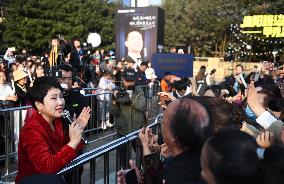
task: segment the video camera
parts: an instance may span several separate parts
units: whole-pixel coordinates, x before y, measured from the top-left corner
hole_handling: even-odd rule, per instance
[[[131,103],[131,99],[129,94],[126,89],[122,87],[119,87],[115,89],[117,92],[115,97],[113,94],[114,99],[112,100],[114,100],[118,103],[124,105],[129,105]]]

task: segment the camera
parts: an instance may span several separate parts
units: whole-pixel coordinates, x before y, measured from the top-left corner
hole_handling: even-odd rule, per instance
[[[62,78],[62,71],[60,70],[52,70],[51,75],[53,77],[58,78]]]
[[[121,87],[116,89],[117,91],[115,99],[117,103],[119,103],[123,105],[129,105],[131,103],[131,99],[129,93],[127,92],[125,88],[124,88]]]

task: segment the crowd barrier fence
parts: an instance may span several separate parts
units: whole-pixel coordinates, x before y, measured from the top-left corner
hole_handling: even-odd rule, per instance
[[[10,162],[17,162],[17,145],[19,138],[19,132],[24,122],[27,112],[33,108],[30,106],[13,107],[11,103],[3,102],[0,108],[0,118],[1,126],[0,128],[5,147],[0,154],[0,162],[5,162],[5,168],[4,173],[2,170],[2,178],[7,181],[11,179],[17,172],[15,168],[14,169],[10,168],[12,164]],[[84,132],[88,140],[88,144],[91,144],[97,141],[111,137],[116,138],[116,131],[110,131],[105,129],[108,125],[113,126],[115,123],[115,118],[111,117],[109,111],[110,103],[112,102],[112,98],[113,93],[108,91],[97,89],[99,88],[84,88],[79,92],[82,93],[88,104],[92,109],[90,121]],[[160,90],[159,84],[155,85],[137,86],[144,91],[146,102],[148,116],[148,120],[155,118],[159,112],[160,108],[158,104],[159,99],[157,94]]]

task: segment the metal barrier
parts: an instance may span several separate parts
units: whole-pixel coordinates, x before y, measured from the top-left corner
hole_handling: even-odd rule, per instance
[[[10,166],[10,159],[15,159],[13,160],[17,161],[17,151],[18,147],[17,146],[19,139],[19,131],[24,121],[27,109],[31,109],[31,106],[13,107],[12,108],[10,103],[6,103],[0,111],[0,115],[3,120],[4,124],[4,130],[5,148],[5,154],[0,156],[0,161],[5,161],[5,173],[3,177],[5,178],[16,173],[14,172],[16,171],[10,172],[11,169]]]
[[[110,105],[112,101],[112,97],[113,93],[111,92],[105,92],[99,89],[95,88],[83,88],[84,92],[84,96],[90,104],[88,104],[91,108],[92,109],[90,121],[84,132],[89,135],[88,142],[89,144],[93,143],[99,140],[106,138],[110,136],[115,136],[116,134],[117,133],[112,133],[105,136],[103,136],[105,133],[107,128],[109,127],[113,127],[115,123],[115,119],[110,115]]]
[[[115,125],[115,118],[111,117],[109,111],[109,107],[112,100],[112,92],[108,92],[102,91],[96,88],[83,88],[81,92],[92,109],[90,121],[84,132],[87,134],[88,144],[91,144],[104,139],[112,137],[115,138],[117,133],[113,130],[114,131],[106,131],[103,126],[107,126],[109,124]],[[10,163],[11,159],[17,160],[17,146],[19,134],[19,131],[23,124],[26,117],[22,115],[28,110],[32,108],[30,107],[32,106],[12,107],[8,105],[4,108],[0,108],[0,115],[3,119],[4,125],[5,153],[5,154],[0,155],[0,161],[5,161],[5,174],[1,176],[8,181],[9,177],[15,175],[17,171],[10,168],[11,164]],[[148,119],[152,119],[156,117],[160,109],[158,103],[158,98],[157,94],[160,90],[160,85],[146,85],[144,86],[139,86],[144,92],[147,108],[148,115]]]
[[[78,176],[79,174],[79,168],[85,165],[85,164],[89,164],[90,169],[89,176],[89,182],[85,181],[82,183],[90,183],[92,184],[96,182],[96,159],[103,157],[104,161],[104,165],[103,178],[105,184],[109,184],[110,182],[110,178],[109,161],[110,157],[109,156],[110,152],[115,151],[116,151],[116,163],[115,176],[118,170],[120,170],[119,159],[119,154],[117,154],[118,149],[122,146],[126,144],[128,144],[128,145],[133,141],[137,140],[139,130],[137,130],[123,137],[117,139],[99,147],[95,149],[85,153],[81,155],[75,159],[69,164],[59,172],[56,174],[62,175],[65,173],[73,171],[77,173]],[[156,134],[159,130],[159,126],[162,116],[162,114],[158,114],[160,115],[157,115],[154,121],[155,122],[148,126],[151,128],[156,128]],[[137,159],[141,159],[139,150],[136,150],[136,162],[138,160]],[[75,183],[79,183],[80,181],[76,180],[78,181],[72,181]],[[81,177],[77,177],[78,180]]]

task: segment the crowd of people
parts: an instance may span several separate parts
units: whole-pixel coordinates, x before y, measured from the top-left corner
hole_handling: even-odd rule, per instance
[[[98,106],[92,106],[93,118],[98,114],[97,120],[99,121],[96,128],[106,129],[113,126],[113,121],[110,119],[116,118],[115,127],[118,133],[118,137],[123,136],[137,128],[141,128],[140,124],[143,122],[143,116],[146,109],[146,103],[144,92],[135,86],[153,86],[157,79],[155,72],[150,63],[146,62],[142,62],[136,65],[134,60],[130,58],[116,62],[112,52],[104,53],[103,49],[99,50],[95,50],[93,54],[88,54],[84,55],[84,48],[82,48],[79,40],[74,40],[73,46],[68,53],[69,45],[64,41],[53,38],[51,41],[52,46],[49,52],[45,52],[43,56],[29,56],[24,49],[21,54],[17,56],[13,53],[15,48],[8,48],[4,56],[0,61],[0,82],[1,88],[0,92],[1,108],[20,107],[24,109],[13,111],[13,122],[11,126],[14,130],[13,139],[15,143],[12,147],[18,154],[15,159],[18,164],[18,174],[16,178],[16,183],[18,183],[28,176],[45,173],[56,173],[78,155],[82,153],[83,142],[79,140],[84,139],[82,133],[87,126],[86,122],[90,117],[91,109],[86,107],[91,104],[80,89],[86,87],[92,88],[91,92],[96,96],[95,101]],[[4,115],[0,115],[1,120],[1,155],[5,154],[5,132]],[[73,115],[81,115],[70,124],[70,120],[63,117],[63,111],[67,109],[72,119]],[[72,174],[68,173],[64,179],[66,183],[72,183]],[[25,109],[26,105],[32,105],[33,108]],[[126,152],[122,148],[121,153]],[[82,113],[85,118],[81,117]],[[31,139],[30,135],[34,135]]]
[[[143,150],[142,167],[136,168],[134,161],[130,162],[137,178],[137,183],[167,183],[218,184],[237,183],[252,184],[256,183],[271,184],[284,183],[284,161],[281,156],[284,150],[284,126],[283,122],[284,112],[283,88],[279,89],[279,84],[283,83],[284,72],[274,70],[271,62],[264,62],[259,71],[256,66],[251,72],[245,72],[242,65],[236,65],[234,74],[226,77],[220,82],[216,81],[215,76],[216,68],[206,73],[206,67],[202,66],[197,75],[192,78],[182,78],[169,72],[165,73],[163,78],[159,80],[156,75],[151,63],[127,57],[123,60],[116,60],[111,52],[105,53],[104,49],[95,51],[90,56],[86,56],[79,40],[75,39],[71,48],[63,39],[61,47],[58,38],[50,41],[61,49],[54,61],[47,52],[42,56],[29,56],[24,49],[19,57],[14,57],[14,48],[9,48],[0,62],[0,99],[4,108],[9,105],[18,106],[32,105],[33,109],[22,114],[24,122],[14,122],[15,127],[19,127],[15,134],[15,140],[19,145],[18,170],[17,183],[27,176],[35,174],[50,173],[56,173],[79,154],[83,146],[82,137],[83,129],[87,126],[91,110],[81,93],[74,89],[85,87],[96,88],[100,125],[103,130],[112,127],[111,116],[116,119],[115,127],[120,138],[135,130],[140,129],[139,137]],[[145,92],[136,86],[151,86],[155,84],[160,84],[161,91],[159,95],[161,108],[164,112],[161,124],[161,134],[155,135],[149,127],[143,127],[146,109],[146,101]],[[75,114],[79,115],[71,125],[61,118],[66,105],[71,115]],[[127,169],[126,146],[119,149],[122,169]],[[127,183],[128,177],[125,171],[121,169],[117,174],[118,183]],[[0,125],[2,138],[4,133],[4,125]],[[13,115],[20,116],[16,110]],[[19,128],[23,127],[19,137]],[[36,135],[32,139],[31,134]],[[133,149],[138,145],[132,145]]]
[[[281,156],[284,150],[284,126],[283,121],[284,105],[283,92],[279,84],[283,83],[283,74],[281,70],[275,71],[271,67],[271,63],[265,61],[259,71],[255,68],[246,76],[242,65],[236,65],[234,74],[225,78],[221,83],[206,84],[206,67],[202,66],[195,80],[182,79],[167,72],[161,84],[160,104],[164,111],[161,123],[161,134],[155,135],[150,128],[141,128],[139,138],[143,147],[142,170],[136,166],[133,160],[129,161],[131,167],[135,172],[137,183],[163,183],[170,184],[174,183],[211,184],[232,184],[236,183],[252,184],[256,183],[271,184],[283,183],[284,160]],[[121,184],[128,183],[130,177],[126,170],[120,170],[117,174],[117,181]],[[198,85],[206,85],[203,90],[196,92],[202,88]],[[198,79],[204,82],[199,84]]]

